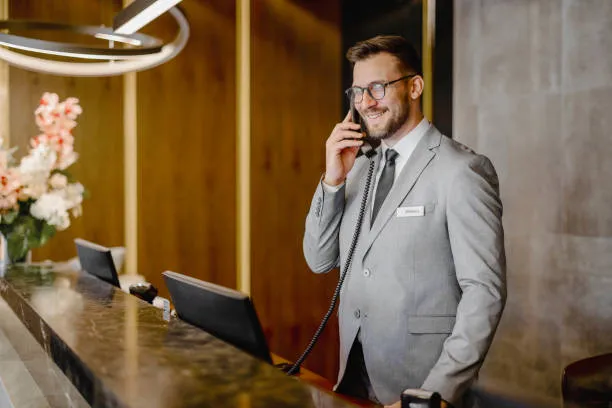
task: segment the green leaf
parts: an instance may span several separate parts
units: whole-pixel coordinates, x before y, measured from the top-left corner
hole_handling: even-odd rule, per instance
[[[18,262],[24,260],[30,248],[29,243],[29,235],[31,232],[32,220],[28,220],[24,218],[20,218],[15,222],[14,227],[6,236],[8,253],[9,259],[13,262]]]
[[[11,234],[12,239],[7,239],[7,243],[8,255],[11,262],[18,262],[22,260],[26,257],[28,250],[27,244],[27,240],[23,237],[15,234]]]
[[[37,246],[42,246],[46,244],[50,238],[51,239],[54,236],[56,232],[56,228],[53,226],[45,222],[44,221],[41,229],[39,245]]]
[[[42,221],[36,220],[33,216],[21,217],[23,228],[23,232],[27,240],[27,244],[30,249],[38,247],[40,242],[40,229],[37,224]]]

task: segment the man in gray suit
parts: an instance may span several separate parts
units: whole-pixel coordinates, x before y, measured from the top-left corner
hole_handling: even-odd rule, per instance
[[[444,400],[457,407],[470,405],[467,390],[476,378],[495,333],[506,300],[505,257],[503,240],[502,213],[497,175],[489,159],[446,137],[425,119],[421,110],[421,97],[424,85],[418,54],[404,38],[393,36],[380,36],[357,44],[348,51],[347,57],[353,65],[353,86],[347,91],[363,121],[369,136],[382,142],[372,159],[356,155],[363,143],[359,125],[351,122],[350,114],[334,128],[326,143],[326,171],[316,190],[307,218],[303,246],[307,263],[315,273],[325,273],[339,266],[343,269],[350,261],[350,267],[340,295],[339,317],[340,337],[340,367],[337,386],[338,391],[399,407],[400,393],[408,387],[440,392]],[[358,240],[351,260],[346,258],[352,243],[370,166],[373,159],[373,174]]]

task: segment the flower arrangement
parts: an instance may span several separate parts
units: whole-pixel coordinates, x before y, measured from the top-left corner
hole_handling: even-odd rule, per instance
[[[77,124],[76,119],[82,112],[78,99],[70,97],[60,103],[57,93],[45,93],[40,100],[40,104],[35,111],[35,119],[41,134],[30,139],[30,147],[28,153],[18,163],[13,157],[16,148],[5,148],[0,138],[0,232],[5,238],[10,262],[23,261],[30,249],[42,246],[58,231],[64,230],[70,226],[71,217],[80,217],[82,210],[81,206],[85,193],[84,187],[79,183],[74,181],[67,169],[78,160],[78,156],[74,149],[74,138],[71,131]]]

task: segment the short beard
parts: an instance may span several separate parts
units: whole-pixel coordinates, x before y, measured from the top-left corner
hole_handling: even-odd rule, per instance
[[[387,129],[377,132],[372,132],[368,127],[366,122],[367,135],[375,139],[383,140],[392,137],[408,120],[410,116],[410,109],[408,104],[405,104],[406,108],[399,117],[393,118],[389,124],[388,123]]]

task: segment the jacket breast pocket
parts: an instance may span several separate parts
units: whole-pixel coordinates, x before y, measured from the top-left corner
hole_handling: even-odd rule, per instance
[[[452,333],[456,319],[454,315],[411,315],[408,319],[408,332],[411,334],[448,334]]]

